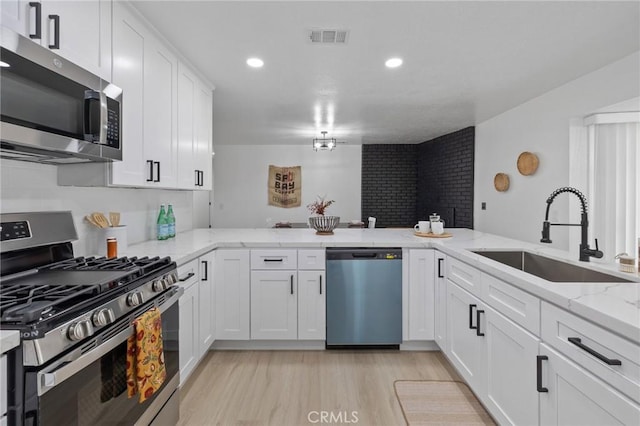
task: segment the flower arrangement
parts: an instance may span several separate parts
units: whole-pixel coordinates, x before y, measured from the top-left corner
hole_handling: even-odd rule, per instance
[[[334,200],[325,201],[325,197],[317,196],[318,199],[312,203],[307,205],[307,207],[311,212],[321,216],[324,216],[326,210],[329,206],[335,202]]]

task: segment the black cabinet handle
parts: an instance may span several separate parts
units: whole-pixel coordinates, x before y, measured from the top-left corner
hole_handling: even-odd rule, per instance
[[[200,181],[199,179],[200,186],[204,186],[204,173],[203,171],[199,171],[200,177]]]
[[[283,262],[283,258],[266,258],[262,260],[265,262]]]
[[[195,186],[199,186],[199,175],[198,170],[194,170],[195,172]]]
[[[322,296],[322,275],[320,275],[319,278],[319,292]]]
[[[153,182],[160,182],[161,178],[160,166],[160,162],[154,162],[156,161],[152,162],[156,165],[157,165],[157,174],[156,178],[158,179],[154,179]]]
[[[42,31],[41,18],[42,20],[41,11],[41,2],[30,2],[28,7],[35,8],[35,33],[31,34],[30,32],[29,37],[32,39],[41,39],[42,35]]]
[[[476,313],[476,335],[480,337],[485,336],[485,334],[481,332],[480,325],[480,315],[484,313],[486,311],[482,310],[477,310]]]
[[[196,275],[195,274],[194,272],[189,272],[186,276],[182,278],[178,278],[178,281],[182,282],[186,281],[192,277]]]
[[[145,180],[148,182],[152,182],[154,181],[153,174],[153,161],[151,160],[146,160],[146,162],[149,166],[149,177]]]
[[[569,337],[568,340],[571,343],[577,346],[581,349],[587,352],[600,360],[608,365],[621,365],[621,361],[617,359],[610,359],[591,348],[582,343],[580,338],[574,337]]]
[[[294,278],[293,273],[290,277],[290,294],[293,295],[294,293],[293,286],[293,282]]]
[[[204,267],[204,276],[202,279],[202,281],[208,281],[208,262],[206,261],[202,261],[202,263]]]
[[[548,356],[544,355],[538,355],[537,357],[536,355],[537,365],[536,369],[537,375],[537,391],[541,393],[543,393],[548,392],[548,388],[542,386],[542,361],[544,360],[548,360]]]
[[[438,258],[438,278],[444,278],[444,276],[442,273],[442,267],[444,259],[445,258]]]
[[[59,15],[48,15],[49,19],[54,22],[54,43],[49,45],[49,49],[59,49],[60,47],[60,19]]]
[[[472,329],[477,329],[477,327],[475,326],[473,326],[473,309],[477,307],[477,305],[475,304],[470,304],[469,307],[469,328]]]

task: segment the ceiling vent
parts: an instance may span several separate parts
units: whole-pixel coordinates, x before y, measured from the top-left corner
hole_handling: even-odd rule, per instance
[[[346,30],[323,29],[315,29],[309,31],[309,38],[312,44],[346,44],[349,31]]]

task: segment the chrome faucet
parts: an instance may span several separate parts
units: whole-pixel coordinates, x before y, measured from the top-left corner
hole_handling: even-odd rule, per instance
[[[587,204],[585,196],[577,189],[570,187],[562,187],[554,191],[546,200],[547,206],[546,208],[545,219],[543,223],[542,238],[540,241],[543,243],[551,243],[550,234],[550,226],[581,226],[581,238],[579,260],[588,262],[591,257],[602,258],[604,253],[598,250],[598,242],[595,238],[595,249],[591,249],[588,244],[588,227]],[[581,224],[549,223],[549,212],[551,204],[558,195],[565,192],[572,193],[579,198],[581,205]]]

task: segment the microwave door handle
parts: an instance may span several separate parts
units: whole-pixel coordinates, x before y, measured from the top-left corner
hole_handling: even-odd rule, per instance
[[[85,139],[91,142],[97,142],[101,144],[106,144],[107,141],[106,136],[106,132],[108,121],[108,117],[107,98],[105,93],[92,90],[86,90],[84,97],[84,129]],[[96,127],[93,119],[92,108],[92,104],[98,100],[100,109],[99,111],[98,126]]]
[[[108,109],[107,98],[106,94],[102,91],[99,92],[100,108],[100,112],[99,143],[103,145],[107,145],[108,114]]]

